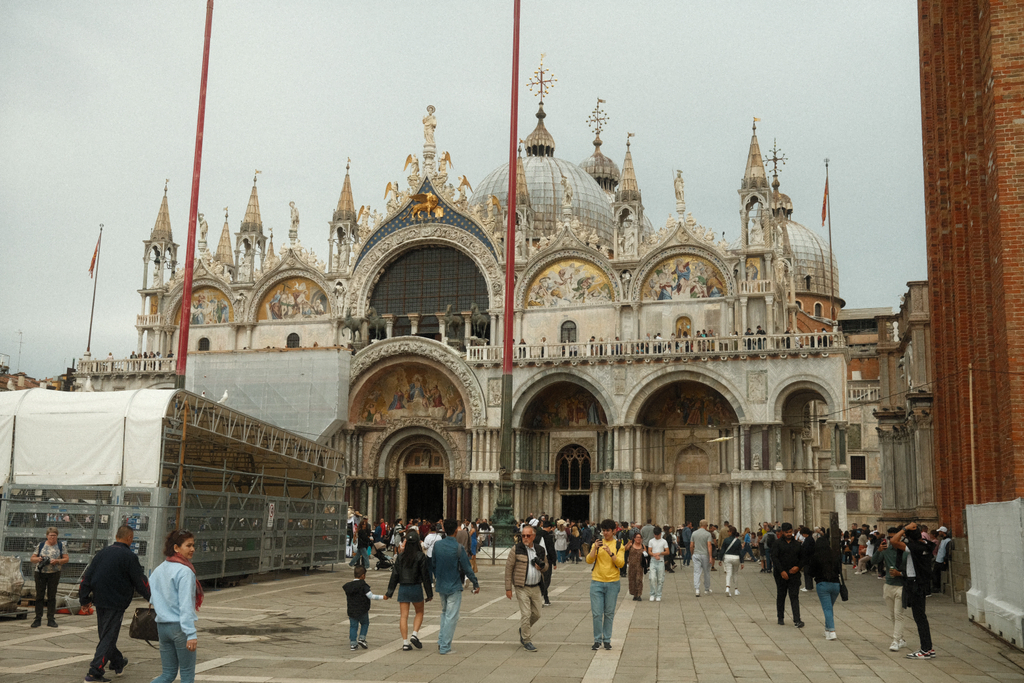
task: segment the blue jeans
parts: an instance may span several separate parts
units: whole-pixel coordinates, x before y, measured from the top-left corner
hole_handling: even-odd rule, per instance
[[[766,547],[762,546],[762,554],[764,559],[766,571],[771,572],[773,571],[773,567],[770,550]]]
[[[180,670],[181,683],[195,683],[196,652],[187,650],[187,636],[182,630],[179,623],[171,623],[157,622],[159,638],[162,673],[154,679],[151,683],[173,683]]]
[[[356,645],[357,641],[357,635],[359,640],[365,640],[368,631],[369,621],[368,611],[359,617],[350,617],[350,645]]]
[[[566,550],[557,550],[557,563],[562,564],[566,562]]]
[[[449,594],[438,592],[441,610],[438,640],[439,653],[444,654],[450,653],[455,630],[458,620],[463,591],[457,591]]]
[[[665,575],[665,560],[652,560],[649,567],[650,587],[650,595],[656,598],[661,598]]]
[[[620,581],[604,582],[592,580],[590,588],[591,607],[593,619],[593,630],[595,642],[610,643],[611,639],[616,604],[620,589]]]
[[[823,610],[825,621],[825,630],[830,631],[835,631],[834,623],[833,606],[839,596],[840,584],[836,582],[819,582],[816,586],[816,590]]]

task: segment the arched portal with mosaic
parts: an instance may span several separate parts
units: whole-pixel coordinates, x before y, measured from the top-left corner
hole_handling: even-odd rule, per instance
[[[637,420],[643,426],[666,429],[711,428],[715,429],[731,427],[737,423],[737,415],[729,401],[718,391],[700,382],[684,380],[667,384],[650,395],[639,412]]]
[[[210,286],[202,286],[193,289],[190,310],[190,326],[230,323],[234,320],[234,313],[232,305],[227,294],[218,288]],[[180,324],[181,313],[180,306],[175,307],[175,325]]]
[[[329,297],[319,285],[310,279],[302,277],[291,277],[274,283],[263,295],[255,312],[257,321],[293,320],[309,319],[325,317],[330,314],[330,306]]]
[[[599,400],[586,388],[568,381],[552,383],[540,391],[530,402],[523,415],[522,427],[526,429],[540,430],[593,428],[608,425],[605,411]]]

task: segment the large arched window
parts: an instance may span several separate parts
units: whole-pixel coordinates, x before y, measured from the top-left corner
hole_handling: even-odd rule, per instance
[[[577,327],[574,321],[567,321],[562,324],[560,330],[560,343],[575,343],[577,340]]]
[[[396,315],[392,336],[411,335],[411,322],[407,314],[421,314],[417,334],[433,338],[441,332],[436,314],[445,311],[450,304],[452,312],[459,313],[470,310],[475,302],[481,311],[489,308],[489,297],[486,282],[472,259],[458,250],[448,247],[429,246],[404,252],[385,268],[373,290],[369,304],[380,314]]]
[[[583,447],[573,444],[563,448],[558,454],[558,480],[559,490],[566,491],[589,491],[591,487],[590,479],[591,471],[590,453]]]

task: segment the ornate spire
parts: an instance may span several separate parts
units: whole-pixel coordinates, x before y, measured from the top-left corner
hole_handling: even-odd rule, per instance
[[[630,140],[628,140],[636,134],[631,133],[627,133],[627,139],[626,143],[627,147],[625,158],[623,163],[619,187],[616,193],[616,201],[622,202],[635,201],[640,200],[640,192],[636,178],[633,162],[630,149]]]
[[[355,212],[354,201],[349,173],[350,163],[349,158],[346,165],[346,174],[344,179],[343,186],[336,210],[333,216],[333,221],[350,221],[355,222],[357,217]]]
[[[767,188],[768,184],[756,133],[756,122],[761,120],[755,117],[753,121],[753,132],[750,144],[747,162],[742,185],[742,189]]]
[[[228,221],[228,207],[224,208],[225,213],[224,224],[215,255],[215,259],[225,265],[234,265],[231,243],[230,231]]]
[[[274,250],[273,241],[273,232],[271,228],[267,253],[264,263],[264,270],[268,271],[277,266],[280,261]]]
[[[242,231],[251,231],[262,232],[262,222],[260,214],[259,203],[256,185],[257,175],[254,175],[254,183],[244,217],[241,226]],[[260,170],[256,170],[254,174],[259,174]]]
[[[538,122],[536,127],[525,140],[526,152],[527,156],[541,156],[552,157],[555,149],[555,141],[544,125],[545,112],[543,106],[544,97],[557,81],[543,65],[544,54],[542,54],[539,68],[535,71],[532,79],[527,83],[527,87],[532,91],[536,88],[535,95],[539,96],[539,107],[536,115]]]
[[[517,157],[516,170],[516,202],[517,206],[530,206],[530,200],[522,155],[522,142],[520,142],[519,153]]]
[[[601,152],[602,141],[600,135],[605,123],[609,120],[600,106],[605,100],[598,98],[596,106],[587,121],[595,135],[594,143],[595,149],[592,155],[579,164],[607,193],[613,192],[618,184],[620,176],[619,170],[615,163]]]
[[[173,240],[169,215],[167,196],[169,178],[165,182],[164,193],[155,224],[151,234],[150,241],[156,241],[160,240],[170,242]]]

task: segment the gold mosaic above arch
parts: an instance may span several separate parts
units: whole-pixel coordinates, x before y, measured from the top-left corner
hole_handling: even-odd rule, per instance
[[[728,290],[726,277],[718,267],[706,258],[689,254],[683,254],[666,258],[652,269],[641,289],[641,299],[646,300],[679,300],[724,297]]]
[[[526,307],[557,307],[614,301],[614,286],[604,271],[592,263],[579,259],[562,259],[549,265],[534,276],[526,290],[525,301]]]
[[[306,319],[324,316],[330,313],[329,297],[316,283],[309,279],[300,277],[294,277],[279,282],[269,289],[263,297],[257,310],[257,321]]]
[[[227,296],[217,288],[211,287],[202,287],[192,291],[190,322],[191,326],[227,323],[234,319],[232,306]],[[180,306],[175,312],[175,325],[179,324],[181,317]]]

